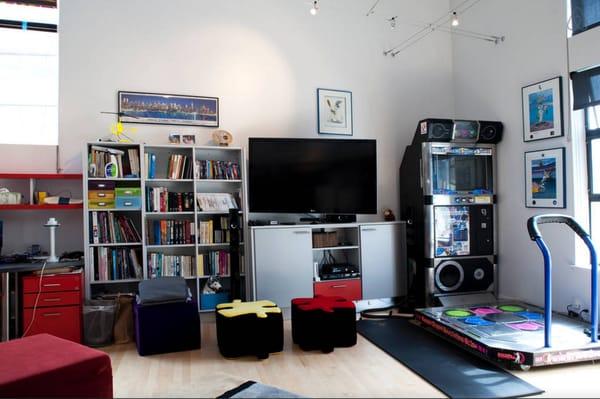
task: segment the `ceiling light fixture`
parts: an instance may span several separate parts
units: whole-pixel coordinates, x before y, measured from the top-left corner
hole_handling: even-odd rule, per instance
[[[458,26],[460,23],[456,12],[455,10],[452,14],[451,25],[454,27]]]
[[[317,15],[319,7],[318,2],[318,0],[314,0],[312,8],[310,10],[310,14],[314,16],[315,15]]]

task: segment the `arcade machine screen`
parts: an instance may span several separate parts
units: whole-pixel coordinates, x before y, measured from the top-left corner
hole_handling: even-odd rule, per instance
[[[436,206],[435,211],[435,257],[462,256],[468,256],[470,253],[470,243],[469,239],[470,233],[469,206]]]

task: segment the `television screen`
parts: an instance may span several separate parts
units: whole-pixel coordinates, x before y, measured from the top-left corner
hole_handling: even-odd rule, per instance
[[[359,214],[377,214],[376,140],[330,139],[251,138],[249,138],[249,212],[288,213]]]

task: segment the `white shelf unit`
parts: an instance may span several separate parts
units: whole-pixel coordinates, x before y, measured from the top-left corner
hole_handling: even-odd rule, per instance
[[[195,260],[195,275],[198,269],[198,254],[216,250],[229,251],[230,245],[226,243],[215,243],[205,244],[199,242],[198,226],[200,222],[221,215],[228,215],[229,211],[203,211],[199,209],[195,193],[233,193],[238,203],[241,222],[240,231],[241,237],[247,237],[246,216],[247,203],[246,196],[245,169],[246,165],[244,152],[241,147],[230,147],[174,145],[124,144],[123,143],[86,143],[83,169],[87,171],[87,154],[92,145],[120,148],[134,147],[138,148],[140,161],[140,178],[121,178],[115,179],[91,177],[84,173],[84,198],[88,196],[89,180],[114,181],[117,186],[130,182],[138,182],[141,192],[141,208],[136,210],[104,209],[113,212],[128,212],[124,214],[139,218],[139,232],[142,236],[142,244],[122,244],[128,248],[137,245],[141,248],[141,260],[143,271],[143,279],[152,278],[148,269],[148,256],[152,253],[162,253],[166,255],[182,255],[193,256]],[[87,200],[84,204],[85,211],[86,275],[86,298],[104,292],[124,292],[125,287],[132,291],[136,290],[139,279],[100,281],[94,279],[94,265],[90,250],[103,246],[118,247],[118,244],[90,244],[89,233],[90,214],[93,210],[89,210]],[[186,220],[193,222],[195,240],[190,244],[150,244],[147,229],[147,222],[160,220]],[[178,212],[171,211],[159,212],[148,212],[146,200],[146,190],[150,187],[166,187],[169,192],[193,192],[193,210]],[[237,162],[241,178],[233,180],[203,179],[196,178],[196,160],[215,160]],[[187,156],[192,160],[194,179],[169,179],[167,175],[168,161],[171,154],[179,154]],[[188,285],[198,300],[199,309],[206,311],[210,309],[201,309],[201,294],[204,283],[209,276],[185,276]],[[156,154],[155,174],[154,178],[147,178],[148,173],[144,159],[146,153]],[[240,243],[240,263],[242,296],[246,297],[246,283],[243,272],[247,269],[243,247]],[[222,284],[226,287],[230,287],[230,274],[220,276]]]

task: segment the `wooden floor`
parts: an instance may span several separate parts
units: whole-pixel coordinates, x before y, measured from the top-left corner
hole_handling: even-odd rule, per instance
[[[334,353],[304,352],[291,344],[290,321],[285,322],[285,350],[262,361],[250,357],[233,360],[225,359],[218,352],[214,322],[202,321],[202,349],[193,351],[143,357],[138,356],[134,344],[115,345],[103,348],[112,358],[115,397],[214,397],[248,380],[253,380],[278,387],[308,397],[444,397],[442,393],[359,335],[357,345],[351,348],[336,348]],[[585,364],[536,369],[526,372],[514,372],[521,378],[546,391],[545,397],[600,397],[600,365]]]

